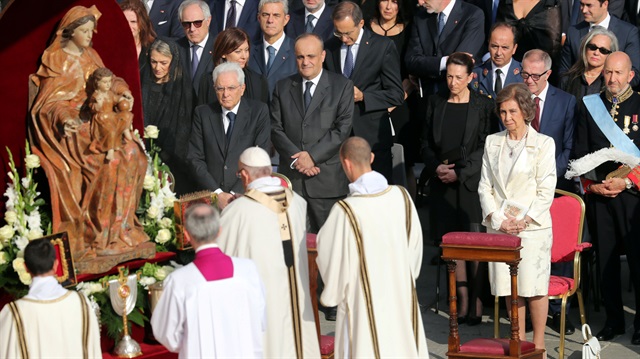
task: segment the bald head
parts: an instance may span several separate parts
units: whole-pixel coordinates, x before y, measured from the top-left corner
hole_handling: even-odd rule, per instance
[[[360,137],[355,136],[346,140],[342,145],[340,149],[340,157],[344,171],[351,182],[353,182],[363,174],[371,171],[371,165],[374,157],[371,151],[371,147],[366,140]]]
[[[605,61],[603,72],[606,88],[612,95],[616,96],[622,93],[628,88],[629,84],[635,75],[632,69],[632,65],[630,57],[625,52],[615,52],[610,54]]]

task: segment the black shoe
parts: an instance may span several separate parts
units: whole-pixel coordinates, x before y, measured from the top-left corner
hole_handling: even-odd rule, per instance
[[[325,308],[324,312],[325,314],[325,319],[328,321],[336,321],[337,311],[337,307],[328,307],[330,308]]]
[[[631,342],[634,345],[640,345],[640,329],[638,329],[634,331]]]
[[[561,318],[561,313],[554,313],[553,318],[552,329],[557,332],[560,333]],[[575,330],[575,326],[573,324],[570,320],[568,316],[565,316],[565,335],[570,335],[574,334]]]
[[[609,341],[615,337],[616,335],[620,335],[625,333],[625,329],[615,329],[612,327],[607,326],[597,333],[596,338],[600,341]],[[639,333],[638,338],[640,341],[640,335]],[[635,334],[634,332],[634,336],[635,338]]]
[[[458,316],[457,321],[459,325],[466,323],[468,319],[468,316],[466,315],[464,316]]]
[[[473,317],[469,316],[467,320],[467,325],[470,326],[474,326],[478,325],[482,323],[482,317]]]

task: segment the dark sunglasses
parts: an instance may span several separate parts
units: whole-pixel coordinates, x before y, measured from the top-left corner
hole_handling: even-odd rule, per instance
[[[598,50],[600,53],[604,55],[608,55],[612,53],[612,51],[603,47],[598,47],[597,45],[590,43],[586,45],[586,48],[592,51],[594,51]]]
[[[205,20],[198,20],[189,22],[187,21],[181,22],[182,26],[186,29],[190,29],[192,24],[196,28],[200,28],[202,25],[204,21]]]

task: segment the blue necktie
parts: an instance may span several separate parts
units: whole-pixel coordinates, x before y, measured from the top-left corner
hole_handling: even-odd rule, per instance
[[[235,122],[236,114],[232,112],[228,112],[227,114],[228,120],[229,118],[229,123],[226,134],[227,142],[228,143],[229,142],[231,137],[232,131],[234,127]]]
[[[310,104],[312,98],[311,93],[311,88],[313,84],[313,82],[311,81],[307,81],[305,84],[304,98],[305,108],[305,112],[306,112]]]
[[[269,72],[274,61],[276,52],[274,47],[272,46],[268,46],[267,48],[269,55],[267,63],[267,72]]]
[[[343,74],[346,78],[350,78],[351,75],[354,68],[354,64],[353,55],[351,50],[352,46],[347,46],[346,53],[345,62],[343,68]]]
[[[496,21],[498,5],[499,5],[499,0],[493,0],[492,17],[492,23],[493,25]],[[580,1],[578,0],[577,0],[578,2]]]
[[[311,14],[307,16],[307,21],[305,25],[305,32],[308,33],[312,33],[314,29],[313,20],[315,20],[315,16]]]
[[[231,0],[227,14],[226,24],[225,25],[225,29],[236,26],[236,8],[235,3],[236,5],[236,0]]]
[[[199,47],[199,45],[192,45],[192,61],[191,65],[192,69],[191,70],[192,78],[193,78],[197,70],[199,62],[197,51]]]
[[[445,14],[442,12],[438,14],[438,36],[440,36],[444,28],[446,21]]]

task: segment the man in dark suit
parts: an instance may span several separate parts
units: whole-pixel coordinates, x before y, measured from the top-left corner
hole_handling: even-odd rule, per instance
[[[352,82],[342,76],[322,69],[322,64],[325,59],[322,40],[315,34],[305,33],[298,38],[295,47],[298,74],[279,81],[273,94],[271,105],[271,139],[280,157],[279,172],[291,179],[293,190],[307,199],[311,233],[316,233],[324,223],[334,203],[345,197],[348,192],[348,180],[340,164],[339,149],[343,141],[349,137],[352,128],[354,87]]]
[[[565,36],[570,26],[576,25],[585,20],[585,19],[580,8],[580,0],[561,0],[560,4],[562,20],[562,31]],[[609,14],[623,20],[628,21],[625,17],[626,13],[626,9],[625,6],[631,1],[638,1],[636,0],[609,0],[608,10]]]
[[[445,75],[447,56],[455,52],[465,52],[478,58],[485,39],[484,34],[484,16],[482,11],[477,7],[459,0],[417,0],[421,8],[416,11],[405,58],[408,72],[418,78],[422,87],[421,93],[423,98],[442,89],[446,89]]]
[[[574,26],[569,27],[566,36],[566,40],[562,50],[562,54],[560,68],[560,75],[564,74],[575,62],[580,60],[579,49],[582,38],[589,32],[591,27],[596,26],[601,26],[611,31],[616,35],[619,45],[619,50],[628,54],[632,60],[634,70],[640,68],[640,39],[638,29],[634,26],[609,14],[608,8],[609,2],[606,0],[580,0],[582,13],[586,20]],[[633,87],[640,84],[640,80],[636,74],[631,83]]]
[[[245,89],[244,78],[244,73],[237,63],[229,62],[218,66],[213,70],[214,88],[218,99],[218,103],[197,106],[195,110],[192,130],[187,159],[191,163],[192,171],[198,189],[214,191],[218,196],[218,206],[222,209],[226,206],[235,193],[243,193],[243,184],[236,176],[239,156],[248,147],[259,146],[266,150],[269,144],[270,130],[268,108],[264,103],[247,99],[241,99]]]
[[[625,0],[624,3],[624,12],[622,18],[624,20],[635,26],[640,30],[640,0]]]
[[[495,99],[497,92],[509,84],[523,82],[521,75],[520,77],[521,63],[512,58],[517,49],[516,36],[516,29],[512,25],[505,23],[497,23],[492,27],[488,44],[490,59],[480,66],[474,69],[474,78],[471,84],[471,88],[475,91]]]
[[[287,35],[293,39],[297,38],[301,34],[307,32],[311,32],[318,35],[325,41],[329,40],[333,35],[334,28],[331,16],[333,8],[327,5],[324,0],[303,0],[304,8],[292,12],[290,21],[287,25],[285,30]]]
[[[179,19],[178,10],[181,1],[173,0],[153,0],[149,9],[148,10],[150,20],[156,33],[160,37],[165,37],[177,39],[184,35]],[[149,6],[150,1],[146,1],[147,6]]]
[[[266,77],[269,85],[269,93],[271,95],[278,81],[296,73],[296,63],[294,53],[294,40],[286,36],[284,32],[284,28],[289,21],[288,8],[287,0],[261,0],[259,6],[257,17],[262,31],[263,37],[259,42],[253,44],[249,62],[249,68],[255,72]]]
[[[210,32],[216,34],[230,27],[237,27],[243,29],[249,36],[251,42],[260,41],[261,33],[259,25],[255,20],[258,10],[258,6],[259,0],[210,0],[209,5],[213,12],[214,20],[211,26]]]
[[[184,64],[191,64],[186,66],[185,70],[191,74],[192,84],[196,97],[197,95],[201,77],[205,74],[211,73],[214,66],[212,56],[214,37],[209,35],[209,27],[211,20],[211,14],[208,6],[204,1],[198,0],[186,0],[179,6],[180,21],[184,30],[185,36],[181,38],[177,41]]]
[[[326,42],[327,59],[324,66],[329,70],[341,74],[354,81],[354,97],[353,134],[364,138],[371,145],[375,158],[371,168],[384,175],[392,184],[392,163],[391,148],[393,144],[391,125],[389,118],[388,109],[402,104],[404,97],[401,77],[399,56],[392,40],[386,37],[380,36],[363,27],[364,22],[360,8],[354,3],[347,1],[338,4],[334,9],[332,19],[338,36]]]

